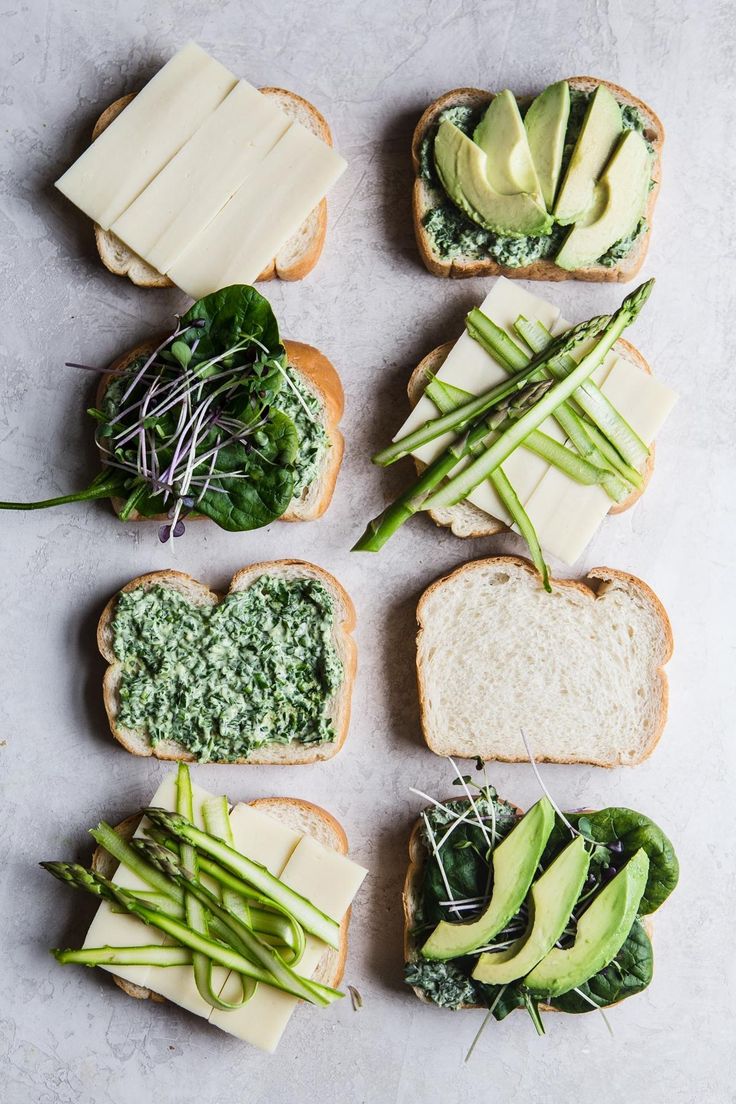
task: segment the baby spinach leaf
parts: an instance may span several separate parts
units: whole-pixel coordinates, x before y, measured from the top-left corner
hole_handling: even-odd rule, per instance
[[[579,1013],[594,1011],[591,1001],[599,1007],[606,1007],[624,999],[646,988],[653,977],[653,952],[651,942],[641,922],[637,920],[622,947],[610,964],[578,988],[590,999],[587,1000],[574,990],[548,1002],[554,1007],[564,1012]]]
[[[185,337],[188,345],[197,340],[197,353],[207,357],[220,354],[248,337],[256,339],[273,355],[283,354],[283,348],[280,343],[278,326],[270,304],[255,288],[248,285],[231,285],[198,300],[182,318],[182,326],[198,321],[205,323],[198,329],[189,330]]]
[[[679,874],[679,866],[672,843],[657,825],[647,816],[626,808],[612,807],[587,815],[590,837],[606,846],[620,841],[623,846],[623,853],[627,858],[641,848],[647,853],[650,861],[648,882],[639,909],[641,915],[652,913],[662,904],[677,885]]]

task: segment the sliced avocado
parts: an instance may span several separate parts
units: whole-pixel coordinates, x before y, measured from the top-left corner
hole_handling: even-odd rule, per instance
[[[574,270],[592,263],[604,254],[616,242],[634,232],[646,208],[651,169],[651,157],[645,141],[638,132],[629,129],[620,140],[611,159],[594,190],[594,202],[588,214],[570,230],[554,262],[565,270]]]
[[[524,122],[530,149],[545,204],[548,210],[552,211],[559,181],[570,109],[570,90],[566,80],[551,85],[535,98],[525,115]]]
[[[493,850],[493,887],[490,902],[480,917],[471,923],[451,923],[441,920],[421,949],[422,957],[435,960],[446,960],[467,954],[485,944],[506,927],[519,910],[528,892],[555,821],[554,809],[546,796],[533,806],[499,845]]]
[[[544,200],[529,144],[527,133],[515,97],[511,91],[505,90],[494,97],[473,134],[473,140],[486,155],[486,176],[493,190],[505,195],[524,193],[531,195],[540,206],[544,206]]]
[[[646,886],[649,868],[649,859],[644,849],[639,849],[626,865],[593,900],[579,920],[574,944],[568,949],[553,948],[524,979],[524,986],[538,996],[557,997],[583,984],[605,967],[615,958],[631,931]]]
[[[435,165],[442,184],[450,199],[474,221],[488,230],[510,236],[547,235],[550,231],[553,220],[532,195],[521,193],[510,195],[497,192],[486,178],[486,156],[478,145],[448,120],[442,120],[434,144]]]
[[[560,223],[567,224],[575,222],[587,213],[594,200],[594,187],[611,155],[623,129],[622,115],[619,104],[603,85],[599,85],[590,98],[581,129],[562,183],[554,210],[555,219]]]
[[[475,980],[488,984],[505,984],[528,974],[539,961],[545,957],[562,935],[580,893],[588,871],[589,859],[582,836],[577,836],[550,865],[531,888],[529,925],[526,933],[507,950],[500,952],[484,952],[479,958],[472,975]]]

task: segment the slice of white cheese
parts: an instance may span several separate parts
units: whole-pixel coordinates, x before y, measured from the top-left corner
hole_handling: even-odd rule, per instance
[[[338,852],[324,847],[311,837],[305,836],[301,840],[279,876],[283,882],[310,900],[313,904],[336,920],[341,921],[366,875],[367,871]],[[260,984],[258,990],[251,1001],[240,1010],[227,1012],[213,1011],[209,1022],[268,1052],[274,1052],[299,999]],[[312,976],[327,948],[320,940],[308,935],[305,950],[297,971],[306,978]]]
[[[195,299],[223,287],[238,283],[251,284],[272,260],[286,240],[295,232],[346,168],[346,163],[340,155],[300,124],[293,123],[281,138],[204,230],[166,271],[171,280]]]
[[[164,945],[165,934],[129,915],[116,913],[108,902],[102,902],[93,919],[84,942],[84,947]],[[163,969],[147,966],[107,967],[101,967],[137,985],[147,987],[155,969],[157,976],[181,968],[175,967]],[[176,806],[176,772],[166,777],[151,799],[150,805],[175,810]],[[123,864],[118,864],[112,879],[125,888],[150,891],[151,887]],[[211,795],[193,784],[193,796],[195,809],[199,809],[204,800]],[[143,835],[148,821],[144,818],[134,834],[138,838]]]
[[[204,229],[288,129],[290,120],[273,99],[262,94],[246,81],[240,81],[188,141],[111,227],[112,231],[134,251],[160,272],[165,272]]]
[[[56,187],[104,229],[108,229],[193,134],[206,117],[213,112],[237,82],[235,76],[191,41],[159,71],[56,183]]]

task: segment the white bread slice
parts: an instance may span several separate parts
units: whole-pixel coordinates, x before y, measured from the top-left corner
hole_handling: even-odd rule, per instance
[[[348,840],[343,828],[333,816],[322,808],[307,801],[294,798],[264,798],[249,803],[260,811],[279,820],[295,831],[312,837],[325,847],[348,855]],[[343,976],[348,946],[348,928],[351,914],[349,909],[341,923],[340,930],[339,949],[326,949],[312,977],[320,983],[335,987],[339,985]],[[166,1003],[165,998],[147,988],[113,975],[115,982],[127,995],[139,999],[150,999],[159,1003]],[[93,869],[107,877],[112,877],[117,867],[117,860],[99,846],[94,852],[91,865]],[[115,829],[126,841],[132,837],[140,821],[140,815],[135,815],[118,824]]]
[[[414,824],[410,835],[408,848],[409,860],[403,888],[402,899],[404,915],[404,957],[406,963],[419,958],[419,945],[411,933],[416,925],[427,853],[421,837],[422,820],[418,819]],[[414,994],[424,1003],[434,1004],[422,990],[412,986]],[[650,938],[652,933],[650,918],[646,917],[641,920]],[[458,1011],[482,1008],[482,1006],[467,1003],[459,1006]],[[556,1007],[540,1003],[540,1010],[547,1012],[559,1012]],[[517,813],[521,816],[523,811],[517,808]],[[451,800],[459,800],[456,795]]]
[[[454,535],[463,538],[476,538],[490,536],[509,529],[504,523],[469,502],[462,502],[450,507],[429,511],[429,516],[438,526],[450,528]],[[427,383],[439,370],[453,347],[454,342],[448,342],[436,348],[424,357],[414,370],[407,385],[407,391],[410,403],[413,408],[424,393]],[[655,447],[652,443],[643,473],[644,484],[641,490],[636,489],[620,503],[612,502],[608,513],[617,515],[633,506],[647,487],[654,468]],[[619,339],[614,348],[618,355],[636,365],[647,373],[651,373],[651,368],[639,351],[625,339]],[[416,469],[420,472],[425,465],[415,460]]]
[[[285,242],[272,262],[258,277],[257,282],[270,280],[277,276],[283,280],[301,280],[314,268],[322,252],[327,228],[327,202],[324,198],[310,214],[296,233]],[[136,254],[112,232],[94,224],[94,231],[98,252],[105,267],[114,274],[128,277],[135,284],[142,287],[172,287],[173,283]],[[259,90],[277,101],[279,106],[289,118],[302,124],[328,145],[332,146],[332,135],[328,124],[317,108],[296,93],[273,87],[267,87]],[[109,125],[134,97],[134,93],[122,97],[110,104],[98,119],[92,133],[92,141]]]
[[[415,234],[420,254],[425,265],[432,274],[443,277],[462,278],[480,276],[503,275],[510,278],[557,281],[570,279],[597,282],[625,282],[631,280],[641,268],[648,249],[653,214],[661,180],[661,153],[665,137],[664,126],[650,107],[625,89],[608,81],[588,76],[567,78],[571,89],[590,93],[603,84],[621,104],[634,106],[645,120],[645,137],[655,151],[651,174],[654,184],[649,193],[645,214],[650,230],[640,236],[630,252],[612,267],[595,264],[572,272],[559,268],[552,259],[542,259],[522,267],[507,267],[491,259],[478,259],[469,257],[443,258],[437,253],[422,223],[424,216],[436,203],[436,192],[420,177],[420,148],[427,131],[435,125],[441,112],[446,108],[460,105],[483,109],[490,103],[495,93],[472,88],[459,88],[448,92],[431,103],[419,120],[412,139],[412,159],[415,176],[413,191],[413,218]]]
[[[344,453],[344,439],[338,427],[344,408],[344,393],[340,379],[332,363],[316,348],[300,342],[284,341],[288,364],[299,372],[305,385],[321,403],[321,418],[330,442],[314,480],[303,489],[299,497],[292,500],[287,511],[279,520],[288,521],[310,521],[320,518],[330,505]],[[143,343],[119,357],[110,367],[110,371],[101,378],[96,399],[98,407],[115,373],[125,370],[129,364],[138,358],[150,354],[160,343],[160,338]],[[167,521],[167,515],[163,514],[150,519],[133,510],[128,521]],[[124,500],[112,498],[113,508],[119,513]],[[187,520],[202,520],[204,516],[194,513],[187,515]]]
[[[282,560],[253,564],[236,572],[226,593],[231,594],[243,591],[265,574],[287,579],[310,578],[320,580],[332,597],[335,613],[331,639],[343,667],[343,680],[339,691],[327,705],[336,734],[335,741],[312,746],[297,743],[265,745],[248,757],[227,762],[242,764],[275,764],[288,765],[312,763],[333,758],[340,750],[348,734],[352,691],[357,664],[357,649],[352,635],[356,622],[355,610],[349,595],[335,578],[318,566],[300,560]],[[117,594],[106,605],[98,623],[97,640],[99,650],[109,664],[103,679],[103,698],[113,736],[132,754],[167,760],[195,761],[194,756],[177,741],[163,741],[153,748],[144,732],[124,728],[118,724],[119,699],[118,691],[122,676],[122,666],[115,656],[113,621]],[[169,569],[137,577],[123,587],[120,593],[143,587],[165,586],[176,590],[196,606],[216,605],[222,599],[219,595],[187,574]]]
[[[438,755],[510,762],[528,761],[521,735],[523,729],[536,760],[561,763],[585,763],[607,767],[639,764],[651,754],[664,729],[668,704],[668,684],[663,668],[673,653],[672,631],[666,611],[653,591],[637,577],[605,567],[591,569],[586,581],[552,580],[552,594],[545,592],[533,564],[522,558],[501,556],[468,563],[428,587],[418,603],[417,668],[422,730],[429,748]]]

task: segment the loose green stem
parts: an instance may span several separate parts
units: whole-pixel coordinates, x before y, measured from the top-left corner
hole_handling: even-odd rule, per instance
[[[535,429],[590,376],[602,361],[626,327],[632,323],[651,292],[652,280],[641,286],[627,298],[597,339],[595,345],[565,379],[557,382],[532,409],[526,412],[490,445],[486,452],[436,492],[424,501],[424,510],[445,508],[465,499],[469,493],[502,464],[514,450],[522,444],[531,431]]]
[[[111,476],[107,473],[100,473],[90,485],[82,491],[72,494],[35,502],[0,502],[0,510],[38,510],[74,502],[90,501],[110,497],[120,493],[121,487],[121,481],[118,475]]]

